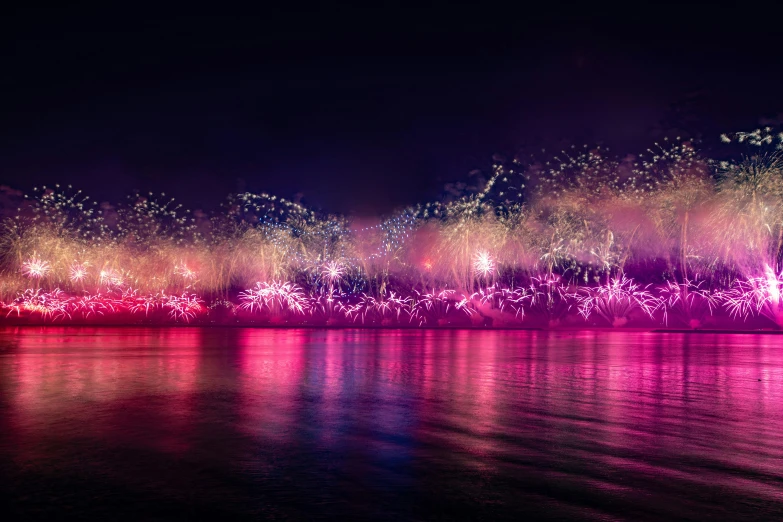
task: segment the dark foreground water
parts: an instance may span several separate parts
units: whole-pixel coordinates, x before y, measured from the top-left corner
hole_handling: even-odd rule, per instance
[[[189,518],[453,520],[519,519],[520,515],[558,519],[783,519],[783,337],[758,335],[696,335],[613,332],[424,331],[86,328],[0,329],[0,482],[6,514],[18,519],[78,517],[99,520],[159,520]]]

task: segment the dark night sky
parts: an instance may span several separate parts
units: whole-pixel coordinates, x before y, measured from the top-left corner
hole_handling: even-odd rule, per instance
[[[324,5],[322,9],[267,7],[258,15],[221,16],[190,13],[76,10],[16,12],[0,20],[0,183],[24,190],[45,183],[72,183],[100,199],[119,200],[133,189],[164,191],[194,207],[214,208],[226,194],[241,188],[289,197],[302,192],[306,202],[330,211],[372,214],[436,196],[446,182],[465,180],[472,169],[488,169],[493,153],[513,153],[518,147],[601,141],[623,152],[647,146],[663,127],[689,127],[711,139],[720,132],[746,129],[783,112],[780,84],[783,68],[771,11],[755,2],[728,7],[627,5],[626,10],[590,7],[577,9],[546,1],[548,7],[522,10],[433,4],[402,10],[380,3],[361,10]]]

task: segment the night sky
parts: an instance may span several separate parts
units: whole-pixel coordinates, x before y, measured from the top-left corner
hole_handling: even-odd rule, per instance
[[[24,190],[43,184],[70,183],[101,200],[119,200],[135,189],[168,193],[194,208],[214,209],[228,193],[240,190],[265,191],[289,198],[295,197],[324,210],[362,215],[386,213],[396,207],[437,197],[447,182],[467,181],[473,169],[489,170],[494,153],[509,155],[520,149],[556,148],[566,143],[604,143],[619,152],[637,151],[665,133],[702,133],[707,144],[723,131],[750,130],[764,117],[775,123],[783,111],[780,83],[783,76],[777,24],[769,10],[761,5],[662,7],[629,2],[626,11],[590,6],[579,9],[546,2],[549,10],[462,7],[432,3],[405,10],[381,3],[362,9],[324,4],[320,10],[297,5],[267,8],[255,15],[225,16],[191,13],[94,10],[26,11],[7,14],[0,22],[0,184]]]

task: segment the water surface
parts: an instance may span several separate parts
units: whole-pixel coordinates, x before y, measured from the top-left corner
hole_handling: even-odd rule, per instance
[[[783,519],[783,337],[758,335],[695,335],[615,331],[568,332],[364,330],[292,330],[227,328],[48,328],[0,329],[0,476],[5,503],[16,518],[153,519],[215,518],[422,520],[517,519],[522,515],[555,519],[620,520],[671,519]]]

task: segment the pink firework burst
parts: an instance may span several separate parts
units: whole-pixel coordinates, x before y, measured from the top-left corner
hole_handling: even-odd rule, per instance
[[[176,266],[174,270],[176,274],[187,280],[193,280],[197,277],[197,272],[183,263]]]
[[[163,303],[163,307],[169,310],[169,316],[178,321],[183,321],[188,322],[200,314],[205,310],[204,301],[195,294],[184,292],[180,295],[166,295],[162,296]]]
[[[15,312],[19,316],[23,311],[32,314],[39,314],[45,319],[50,318],[54,320],[61,318],[71,318],[72,300],[65,293],[58,289],[49,292],[45,292],[40,289],[26,289],[24,292],[20,293],[8,307],[10,309],[7,316]]]
[[[753,315],[763,315],[779,326],[783,326],[783,273],[777,275],[769,266],[765,266],[765,276],[755,277],[750,277],[745,280],[737,280],[730,289],[720,294],[719,299],[723,301],[724,306],[734,318],[741,317],[745,319]]]
[[[701,288],[702,282],[696,283],[686,280],[683,285],[668,281],[665,286],[658,289],[658,293],[663,311],[664,324],[668,325],[669,318],[673,316],[683,322],[687,323],[690,328],[699,328],[706,319],[710,317],[719,305],[719,295]]]
[[[69,278],[72,282],[76,283],[81,282],[85,279],[88,274],[86,264],[80,263],[74,261],[71,265],[69,269]]]
[[[333,288],[336,284],[339,285],[345,273],[345,267],[337,261],[330,261],[323,265],[321,272],[321,277],[329,286],[329,288]]]
[[[166,298],[165,294],[154,294],[140,295],[135,291],[131,291],[129,292],[124,292],[122,300],[127,308],[133,313],[139,313],[144,312],[145,315],[149,315],[150,312],[163,307],[166,302]]]
[[[412,322],[417,322],[420,326],[426,324],[447,324],[449,315],[452,310],[460,312],[457,317],[472,316],[473,312],[468,305],[469,301],[451,289],[445,289],[440,291],[435,291],[423,293],[416,291],[417,297],[412,303],[410,313]]]
[[[487,306],[491,309],[497,309],[503,312],[513,312],[516,319],[523,319],[525,312],[524,303],[532,299],[532,294],[528,294],[525,288],[510,289],[494,284],[485,288],[480,289],[470,296],[470,302],[479,302],[479,306]]]
[[[117,309],[114,300],[100,294],[86,294],[73,300],[73,306],[76,313],[80,314],[83,318],[88,319],[99,315],[103,315],[108,312],[115,312]]]
[[[46,261],[34,256],[29,259],[22,264],[21,271],[26,277],[33,279],[39,279],[44,277],[51,269],[50,264]]]
[[[607,283],[598,287],[582,288],[572,296],[578,303],[579,314],[588,319],[591,314],[596,313],[607,321],[613,326],[622,326],[627,323],[632,312],[639,310],[652,319],[654,311],[662,304],[660,300],[652,295],[646,288],[636,283],[632,279],[623,275],[619,278],[613,278]]]
[[[309,304],[307,308],[311,316],[318,319],[323,319],[327,321],[333,321],[337,319],[348,319],[351,307],[344,302],[345,300],[343,295],[335,291],[324,295],[318,295],[309,299]]]
[[[487,251],[480,251],[476,253],[474,264],[474,268],[476,275],[486,278],[494,272],[495,268],[495,262]]]
[[[359,303],[353,306],[348,312],[348,316],[353,318],[354,320],[361,319],[362,324],[375,324],[388,325],[400,321],[403,317],[410,318],[411,304],[410,306],[411,299],[398,296],[393,291],[386,299],[378,299],[363,293]]]
[[[277,314],[286,311],[301,315],[307,311],[310,303],[301,288],[294,283],[277,281],[272,283],[258,282],[253,288],[239,293],[240,304],[238,308],[252,312],[261,312],[266,309],[273,314]]]
[[[550,325],[558,324],[563,317],[567,314],[571,307],[571,298],[568,293],[568,289],[561,277],[554,274],[550,274],[531,278],[530,283],[525,290],[525,295],[529,296],[527,307],[531,314],[546,317]]]
[[[105,285],[109,287],[120,287],[124,285],[124,279],[123,274],[118,270],[108,268],[101,271],[99,275],[101,284]]]

